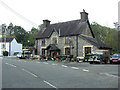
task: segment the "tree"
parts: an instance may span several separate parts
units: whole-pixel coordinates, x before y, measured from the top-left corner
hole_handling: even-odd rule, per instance
[[[20,26],[15,26],[14,29],[14,33],[15,37],[18,42],[18,43],[22,43],[23,45],[24,46],[25,46],[28,39],[28,33]]]
[[[14,33],[14,28],[12,23],[10,23],[7,29],[7,31],[8,35],[12,36]]]
[[[95,36],[96,39],[103,42],[104,43],[109,46],[112,47],[112,51],[113,53],[117,53],[118,51],[118,47],[120,47],[118,44],[120,41],[118,37],[118,31],[116,29],[112,29],[104,26],[102,26],[95,22],[94,21],[91,25],[91,27]],[[120,38],[120,35],[119,36]]]

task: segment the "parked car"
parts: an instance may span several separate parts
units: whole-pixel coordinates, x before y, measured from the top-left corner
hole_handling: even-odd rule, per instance
[[[18,58],[22,57],[22,53],[20,52],[16,55]]]
[[[88,62],[88,60],[92,55],[93,54],[89,55],[85,55],[84,60],[84,62]]]
[[[112,54],[112,59],[110,63],[120,63],[120,54],[114,54],[113,56]]]
[[[89,56],[88,62],[91,64],[95,63],[99,63],[100,64],[105,63],[105,65],[108,61],[108,57],[104,55],[95,54],[91,54],[93,55]]]

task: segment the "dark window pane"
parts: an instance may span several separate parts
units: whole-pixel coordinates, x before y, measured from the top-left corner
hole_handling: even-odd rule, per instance
[[[65,48],[65,55],[70,55],[70,48]]]

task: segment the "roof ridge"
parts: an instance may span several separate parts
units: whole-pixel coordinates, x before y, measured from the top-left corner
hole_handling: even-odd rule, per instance
[[[69,21],[61,22],[50,24],[51,25],[62,24],[71,22],[76,21],[80,21],[82,19],[76,19],[78,20],[73,20]]]

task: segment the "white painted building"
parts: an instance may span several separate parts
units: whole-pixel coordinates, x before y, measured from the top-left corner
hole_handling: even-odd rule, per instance
[[[22,44],[17,43],[16,39],[14,38],[6,38],[6,43],[5,45],[4,38],[0,38],[0,56],[4,55],[3,54],[3,51],[8,51],[9,55],[9,56],[13,56],[15,52],[22,52]]]

